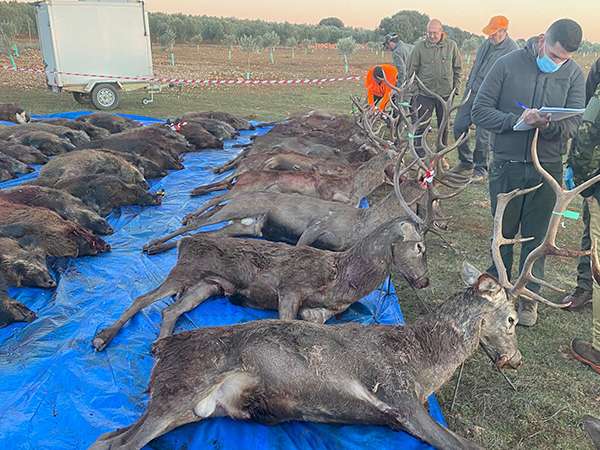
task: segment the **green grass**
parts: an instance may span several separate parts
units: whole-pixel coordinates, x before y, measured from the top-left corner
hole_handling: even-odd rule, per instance
[[[177,89],[168,89],[154,97],[154,102],[143,106],[142,101],[145,95],[141,90],[123,94],[120,106],[116,112],[140,114],[155,117],[168,117],[180,115],[189,111],[215,110],[237,114],[259,120],[274,120],[281,119],[295,113],[320,108],[333,112],[351,113],[350,95],[360,94],[362,91],[358,82],[341,82],[321,87],[312,86],[298,87],[253,87],[247,86],[208,88],[194,88],[177,93]],[[70,94],[65,92],[58,94],[42,89],[17,90],[4,86],[0,86],[0,102],[17,102],[28,110],[41,114],[62,111],[70,111],[92,109],[75,102]]]
[[[484,355],[478,354],[466,363],[455,409],[450,413],[454,382],[448,383],[438,395],[451,429],[491,449],[592,449],[578,423],[583,414],[597,414],[600,409],[600,385],[598,376],[568,356],[568,344],[574,336],[589,337],[591,332],[591,312],[571,313],[540,306],[540,322],[532,329],[518,328],[520,347],[524,357],[524,365],[517,371],[507,372],[519,391],[513,391]],[[191,110],[221,110],[263,120],[281,119],[292,113],[316,109],[347,113],[351,110],[349,96],[362,92],[359,83],[340,83],[321,87],[252,88],[244,87],[208,89],[200,88],[178,93],[174,90],[157,95],[154,104],[146,106],[141,105],[142,93],[125,94],[120,111],[158,117],[175,116]],[[431,288],[414,292],[401,281],[397,285],[400,302],[409,321],[463,288],[460,276],[462,261],[467,260],[484,270],[490,262],[489,247],[491,224],[486,185],[474,185],[458,197],[445,203],[444,209],[456,218],[446,236],[453,249],[449,248],[433,235],[428,241]],[[0,99],[4,102],[18,102],[37,114],[82,109],[68,94],[57,95],[41,89],[17,90],[0,85]],[[554,261],[547,264],[547,279],[569,289],[574,287],[576,261]],[[564,243],[577,248],[581,232],[581,222],[568,221],[568,227],[561,231]],[[556,300],[560,296],[546,293],[551,298]]]
[[[591,338],[591,309],[576,314],[540,305],[538,325],[530,329],[518,327],[519,346],[524,356],[524,365],[516,371],[505,371],[519,390],[516,394],[481,352],[466,362],[454,412],[450,412],[456,377],[443,388],[439,397],[451,429],[473,439],[487,448],[510,449],[592,449],[591,444],[577,424],[584,414],[597,414],[600,409],[600,383],[597,375],[569,356],[568,345],[573,336]],[[450,231],[445,237],[456,251],[448,248],[433,235],[428,239],[429,263],[432,286],[426,290],[415,291],[403,286],[398,286],[398,297],[409,321],[446,298],[450,294],[461,290],[460,272],[462,261],[467,260],[484,271],[490,263],[489,246],[492,225],[486,186],[481,184],[472,186],[457,198],[444,204],[444,209],[456,218]],[[574,287],[576,276],[576,261],[553,258],[548,260],[546,278],[556,285],[569,289]],[[561,243],[577,249],[581,233],[581,222],[568,221],[566,229],[561,230]],[[545,290],[543,294],[555,302],[561,296]]]

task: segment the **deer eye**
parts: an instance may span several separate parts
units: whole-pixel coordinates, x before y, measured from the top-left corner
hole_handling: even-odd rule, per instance
[[[513,317],[509,317],[508,320],[509,325],[512,327],[515,323],[515,319]]]

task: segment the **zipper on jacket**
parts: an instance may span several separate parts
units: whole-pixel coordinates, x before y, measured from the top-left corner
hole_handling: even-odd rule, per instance
[[[530,130],[532,131],[528,131],[528,135],[526,148],[524,150],[524,155],[523,162],[530,162],[529,155],[530,150],[533,139],[533,137],[535,130]],[[538,71],[535,84],[532,98],[530,104],[532,108],[534,108],[537,89],[541,74]],[[537,66],[536,69],[537,71]],[[542,99],[543,101],[543,96]]]

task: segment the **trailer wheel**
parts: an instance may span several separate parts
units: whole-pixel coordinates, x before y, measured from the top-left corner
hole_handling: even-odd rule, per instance
[[[91,93],[91,99],[92,103],[97,109],[102,110],[113,110],[118,106],[120,98],[120,94],[118,89],[112,84],[104,84],[97,84],[93,89]]]
[[[89,94],[85,93],[77,92],[73,92],[73,97],[76,102],[83,105],[86,105],[91,103],[91,97]]]

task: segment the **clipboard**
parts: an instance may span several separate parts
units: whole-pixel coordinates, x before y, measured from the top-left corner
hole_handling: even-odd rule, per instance
[[[566,119],[574,116],[581,115],[585,112],[585,109],[571,108],[547,107],[543,107],[539,109],[539,112],[543,114],[547,113],[551,114],[551,121],[554,122]],[[526,131],[534,128],[529,125],[524,123],[521,118],[513,127],[513,131]]]

